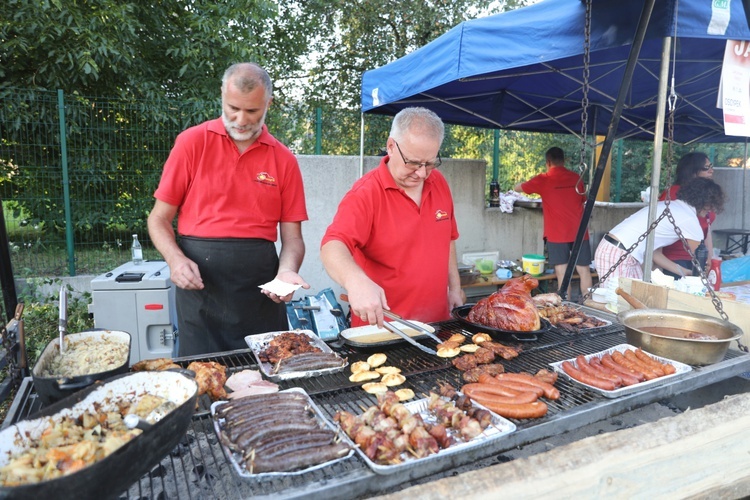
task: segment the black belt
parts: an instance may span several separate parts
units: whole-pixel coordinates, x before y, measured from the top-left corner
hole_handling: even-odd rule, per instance
[[[605,234],[603,238],[610,243],[617,247],[623,250],[627,251],[627,248],[618,240],[608,234]]]

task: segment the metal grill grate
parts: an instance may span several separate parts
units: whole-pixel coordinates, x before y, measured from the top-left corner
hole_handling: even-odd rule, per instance
[[[429,468],[412,469],[409,473],[377,476],[356,456],[328,467],[297,475],[277,476],[260,480],[245,480],[238,478],[225,458],[213,428],[213,423],[206,411],[211,403],[203,400],[182,442],[146,475],[122,494],[122,498],[243,498],[251,497],[349,498],[370,493],[478,459],[552,435],[550,428],[565,417],[567,411],[586,405],[588,409],[608,410],[608,414],[626,411],[622,403],[607,399],[561,377],[557,384],[562,396],[558,401],[548,401],[549,412],[543,419],[515,421],[518,431],[507,443],[498,443],[469,454],[431,463]],[[516,359],[501,362],[509,372],[525,371],[534,373],[554,362],[607,349],[626,341],[621,325],[614,324],[574,336],[566,335],[553,329],[543,334],[536,343],[502,342],[508,344],[520,345],[524,350]],[[442,381],[458,387],[462,384],[461,373],[453,368],[449,360],[431,356],[409,345],[396,344],[376,349],[387,354],[390,363],[401,367],[408,380],[403,387],[411,387],[419,397],[425,396]],[[341,409],[357,413],[376,402],[376,397],[363,392],[358,384],[350,383],[347,370],[340,373],[307,379],[288,380],[281,385],[285,388],[295,386],[304,388],[329,418]],[[8,414],[4,426],[29,416],[40,408],[31,379],[26,378]],[[247,368],[257,369],[249,349],[201,357],[181,358],[175,361],[185,368],[193,360],[216,361],[235,371]],[[465,330],[459,322],[450,321],[438,324],[438,336],[444,340],[456,332],[470,337],[474,332]],[[352,362],[366,358],[376,350],[354,350],[348,346],[333,347]],[[718,380],[718,372],[725,378],[748,369],[747,365],[735,364],[722,371],[717,364],[711,382]],[[729,351],[726,360],[745,355],[735,351]],[[434,341],[424,340],[425,345],[433,345]],[[645,396],[640,396],[639,403],[644,404]]]

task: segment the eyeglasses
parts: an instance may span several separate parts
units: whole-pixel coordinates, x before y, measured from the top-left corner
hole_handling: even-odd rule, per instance
[[[442,162],[439,152],[436,159],[432,162],[419,162],[407,160],[400,149],[400,147],[394,139],[394,144],[396,144],[397,148],[406,167],[414,172],[425,166],[426,173],[440,166]]]
[[[706,166],[703,166],[701,170],[704,171],[708,171],[713,169],[714,167],[712,163],[710,163]]]

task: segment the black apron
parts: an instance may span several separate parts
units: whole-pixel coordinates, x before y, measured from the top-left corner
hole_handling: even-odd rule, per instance
[[[178,244],[186,256],[198,265],[204,285],[204,290],[185,290],[178,287],[175,294],[179,341],[179,356],[189,356],[231,350],[249,348],[244,339],[246,335],[289,329],[285,304],[277,304],[262,293],[259,286],[274,279],[278,271],[279,262],[274,243],[260,239],[206,239],[182,236]]]

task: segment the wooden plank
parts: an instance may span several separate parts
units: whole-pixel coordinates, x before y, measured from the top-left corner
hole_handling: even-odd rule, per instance
[[[750,442],[747,438],[747,430],[750,425],[750,394],[739,394],[714,404],[632,428],[594,436],[532,456],[416,486],[378,498],[392,499],[408,498],[412,500],[447,498],[682,498],[696,497],[733,498],[747,497],[750,493],[750,478],[747,473],[747,457],[750,453]]]
[[[650,308],[661,309],[668,308],[668,298],[670,290],[665,287],[659,286],[655,286],[649,283],[633,280],[631,286],[631,294],[640,300]]]

